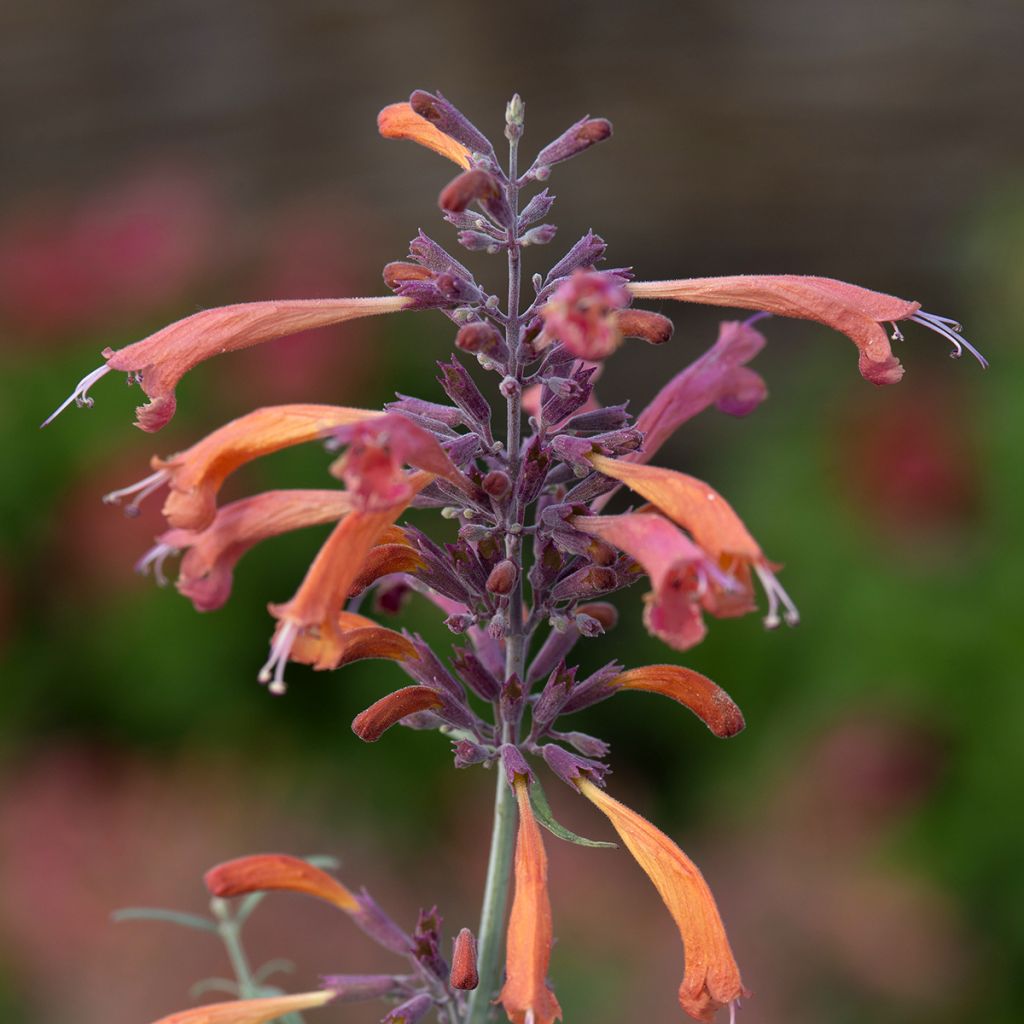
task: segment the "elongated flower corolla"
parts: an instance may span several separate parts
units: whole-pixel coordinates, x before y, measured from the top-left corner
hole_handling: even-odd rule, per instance
[[[390,139],[406,139],[417,143],[451,160],[460,166],[469,169],[471,162],[469,150],[463,145],[442,132],[429,121],[415,112],[409,102],[399,102],[388,106],[381,110],[377,118],[378,129],[382,137]]]
[[[988,364],[976,349],[959,336],[960,325],[949,319],[921,312],[920,304],[829,278],[795,275],[738,275],[732,276],[648,282],[631,282],[626,286],[633,297],[645,299],[666,299],[769,312],[777,315],[820,322],[847,335],[858,348],[860,373],[875,385],[895,384],[903,377],[903,367],[893,354],[884,323],[893,325],[893,341],[901,338],[896,322],[910,319],[940,334],[954,345],[953,356],[959,356],[966,347],[984,368]]]
[[[676,923],[683,941],[685,962],[684,976],[678,992],[681,1008],[696,1021],[711,1022],[719,1009],[734,1004],[746,993],[713,896],[699,870],[674,842],[647,820],[610,796],[588,779],[582,778],[577,783],[580,792],[607,816],[627,848],[651,880]]]
[[[286,1015],[323,1006],[335,998],[334,993],[329,991],[317,991],[300,994],[221,1002],[178,1012],[160,1019],[154,1024],[268,1024]]]
[[[399,311],[413,305],[412,300],[397,296],[367,298],[294,300],[246,303],[205,310],[170,325],[142,340],[117,350],[107,348],[102,352],[107,364],[83,379],[72,394],[43,425],[48,423],[72,402],[91,404],[87,392],[94,382],[111,370],[127,372],[130,381],[138,381],[150,401],[136,410],[136,424],[145,431],[153,432],[164,426],[175,414],[175,389],[180,379],[198,364],[211,357],[303,331],[364,317]]]
[[[154,457],[151,463],[154,473],[137,484],[112,492],[104,497],[104,502],[116,504],[127,498],[132,499],[125,511],[133,512],[144,497],[165,485],[170,489],[162,511],[170,527],[203,531],[215,519],[217,495],[226,478],[238,468],[255,459],[289,447],[324,437],[337,428],[384,414],[376,411],[328,405],[292,404],[257,409],[220,427],[184,451],[165,459]]]
[[[357,912],[360,906],[355,896],[333,876],[302,859],[283,854],[260,854],[241,857],[218,865],[205,873],[204,880],[207,888],[213,896],[228,898],[255,892],[283,890],[309,895],[329,903],[349,913]]]
[[[547,981],[553,934],[550,902],[547,883],[547,859],[538,825],[534,817],[529,796],[529,784],[525,775],[517,775],[513,783],[519,810],[519,823],[514,866],[515,889],[508,926],[506,952],[506,980],[498,998],[513,1024],[548,1024],[562,1017],[561,1008]]]
[[[728,593],[731,588],[740,589],[739,584],[719,568],[716,560],[663,516],[653,513],[626,513],[618,516],[579,516],[571,520],[576,529],[605,541],[634,558],[650,579],[653,590],[644,597],[644,622],[648,631],[677,650],[686,650],[701,642],[706,633],[702,610],[716,610],[708,601],[709,595]],[[747,611],[754,607],[747,601]]]
[[[747,611],[751,589],[749,575],[751,569],[756,573],[767,595],[769,604],[764,621],[767,627],[775,629],[783,618],[789,626],[799,623],[798,610],[774,574],[774,569],[733,509],[718,492],[697,478],[664,468],[633,464],[593,454],[591,461],[600,472],[621,482],[656,506],[658,510],[688,531],[699,546],[717,561],[720,568],[740,583],[739,593],[731,595],[728,587],[718,592],[712,588],[710,599],[705,597],[705,606],[719,616],[743,614]]]
[[[719,738],[730,738],[744,729],[745,721],[739,708],[727,693],[709,678],[691,669],[675,665],[650,665],[627,670],[612,678],[606,685],[613,690],[639,690],[663,695],[688,708],[701,719],[712,733]]]
[[[443,702],[437,691],[427,686],[409,686],[387,695],[356,716],[352,723],[352,730],[358,737],[366,742],[376,742],[389,729],[407,716],[423,711],[442,708]]]
[[[588,272],[581,269],[571,274],[554,292],[540,310],[546,335],[561,341],[565,348],[577,358],[598,361],[610,356],[620,345],[623,337],[616,314],[629,300],[628,294],[619,281],[597,272]]]
[[[765,345],[765,337],[748,323],[736,321],[722,322],[715,344],[667,383],[637,417],[635,427],[645,436],[642,448],[623,457],[630,462],[649,462],[670,436],[684,423],[712,404],[730,415],[743,416],[752,411],[766,396],[767,390],[761,376],[745,366]]]
[[[285,688],[283,673],[297,638],[309,632],[321,644],[320,659],[313,666],[319,669],[338,667],[336,659],[344,649],[343,629],[340,624],[343,607],[372,547],[383,530],[392,525],[407,506],[408,500],[377,510],[353,511],[337,525],[319,551],[294,596],[286,603],[269,607],[278,622],[269,657],[260,674],[260,680],[271,685],[271,692],[282,693]],[[432,480],[432,475],[420,472],[414,475],[410,483],[410,498]]]
[[[356,613],[343,611],[338,614],[337,629],[323,636],[316,630],[298,633],[292,640],[288,660],[313,666],[317,670],[335,669],[359,660],[382,659],[402,663],[417,660],[417,651],[411,641],[401,633],[379,625],[367,617]]]
[[[184,551],[176,582],[177,590],[192,601],[198,611],[209,611],[222,606],[229,597],[232,586],[234,568],[245,553],[262,540],[301,528],[336,521],[355,508],[353,495],[338,489],[269,491],[233,502],[218,509],[213,522],[202,531],[171,529],[160,535],[155,545],[138,563],[138,569],[143,572],[153,565],[159,582],[164,583],[162,565],[167,556]]]

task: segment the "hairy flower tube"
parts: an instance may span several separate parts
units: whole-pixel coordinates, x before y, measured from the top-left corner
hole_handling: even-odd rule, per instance
[[[290,665],[331,672],[360,659],[380,659],[379,690],[350,725],[356,737],[387,750],[401,727],[438,731],[451,744],[455,767],[494,772],[494,824],[478,929],[460,928],[446,941],[439,910],[428,902],[413,927],[400,926],[367,894],[288,854],[261,854],[218,865],[206,877],[217,908],[273,891],[306,894],[331,903],[402,963],[394,974],[329,974],[318,992],[287,996],[274,992],[184,1011],[163,1024],[253,1024],[336,1000],[384,1000],[387,1021],[412,1023],[434,1013],[446,1024],[485,1024],[498,1002],[514,1024],[548,1024],[562,1016],[549,966],[555,935],[541,826],[563,840],[590,846],[551,818],[540,779],[559,778],[602,810],[657,889],[679,928],[686,956],[679,1005],[693,1019],[708,1022],[746,994],[715,901],[694,864],[656,827],[603,792],[610,744],[575,727],[571,716],[630,690],[659,694],[693,713],[720,739],[736,736],[745,726],[739,707],[717,683],[679,663],[625,666],[614,658],[586,676],[574,662],[575,645],[612,633],[620,617],[608,597],[646,577],[644,624],[673,651],[686,651],[704,639],[710,618],[743,616],[756,610],[755,578],[767,596],[764,625],[796,624],[800,615],[759,545],[730,504],[709,484],[687,473],[650,464],[674,433],[707,409],[748,417],[767,398],[767,384],[750,364],[765,345],[766,315],[814,320],[854,342],[862,375],[876,385],[896,383],[904,373],[889,344],[904,321],[919,323],[984,361],[951,319],[921,312],[921,304],[823,277],[768,274],[637,282],[630,268],[604,268],[606,241],[590,230],[527,282],[522,252],[550,245],[557,236],[547,183],[563,164],[613,137],[609,121],[585,116],[543,147],[529,165],[520,157],[526,107],[516,95],[506,108],[507,160],[464,114],[442,95],[419,90],[381,111],[377,125],[383,138],[412,141],[448,159],[458,171],[446,184],[439,178],[438,207],[464,257],[418,230],[406,255],[385,265],[382,278],[389,296],[247,303],[196,313],[130,345],[103,350],[104,364],[84,377],[61,407],[93,404],[89,390],[112,371],[125,372],[149,400],[136,411],[140,428],[158,431],[175,413],[179,380],[207,359],[323,325],[397,312],[443,316],[452,326],[453,353],[438,360],[437,386],[422,396],[399,394],[382,410],[298,403],[257,409],[217,429],[179,453],[152,459],[149,476],[105,498],[131,514],[147,496],[163,490],[166,526],[138,564],[164,582],[172,559],[181,556],[176,588],[203,611],[229,600],[236,564],[252,548],[284,533],[322,524],[331,530],[287,601],[268,593],[273,626],[268,653],[253,652],[252,671],[280,697]],[[708,349],[669,378],[635,419],[624,405],[603,405],[598,393],[603,365],[633,339],[671,347],[674,327],[663,308],[665,299],[753,311],[748,320],[726,320]],[[221,487],[240,466],[303,443],[324,446],[324,475],[306,487],[253,494],[220,504]],[[398,615],[409,600],[439,611],[454,640],[449,651],[378,617]],[[476,265],[497,255],[508,269],[502,294],[491,293]],[[405,520],[409,509],[435,511],[436,528]],[[647,504],[612,506],[629,491]]]

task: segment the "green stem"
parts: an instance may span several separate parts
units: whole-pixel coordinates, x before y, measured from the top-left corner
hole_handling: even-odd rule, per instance
[[[506,638],[505,680],[515,675],[521,680],[525,673],[526,639],[523,620],[522,537],[524,509],[515,496],[520,472],[521,420],[521,391],[523,372],[520,341],[522,323],[520,313],[521,264],[516,221],[518,212],[517,153],[520,130],[518,126],[509,130],[509,184],[507,198],[513,215],[509,230],[506,342],[510,356],[508,371],[518,385],[507,395],[507,428],[506,449],[513,496],[507,516],[507,525],[516,525],[517,531],[506,533],[506,556],[520,567],[519,579],[508,600],[509,623]],[[490,1017],[501,974],[505,919],[509,895],[517,816],[515,798],[499,759],[496,768],[496,788],[490,853],[479,928],[477,965],[479,981],[469,1000],[465,1024],[484,1024]],[[502,743],[516,742],[518,723],[503,720],[498,709]]]

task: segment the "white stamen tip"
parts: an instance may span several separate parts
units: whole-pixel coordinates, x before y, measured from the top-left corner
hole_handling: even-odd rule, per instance
[[[78,383],[73,391],[63,403],[40,425],[40,429],[44,428],[73,403],[80,407],[90,407],[94,404],[93,399],[88,396],[88,389],[111,370],[108,365],[103,365],[85,376]]]
[[[139,516],[139,504],[153,492],[161,487],[168,480],[170,475],[167,470],[159,470],[140,481],[127,487],[110,492],[102,497],[103,504],[120,504],[122,499],[131,496],[132,500],[124,509],[125,515],[132,517]]]
[[[754,563],[753,567],[765,591],[768,602],[768,608],[764,621],[765,628],[774,629],[778,627],[781,621],[792,627],[799,623],[800,617],[797,607],[772,571],[764,564]],[[779,614],[780,606],[782,611],[781,620]]]
[[[154,579],[159,587],[167,586],[168,580],[163,570],[164,564],[167,558],[178,555],[180,550],[163,543],[157,543],[144,554],[136,563],[134,567],[135,571],[141,575],[147,575],[152,568]]]
[[[288,663],[292,647],[299,631],[298,623],[284,620],[271,644],[270,655],[258,674],[258,682],[267,685],[272,694],[281,695],[286,692],[287,687],[283,677],[284,671]]]

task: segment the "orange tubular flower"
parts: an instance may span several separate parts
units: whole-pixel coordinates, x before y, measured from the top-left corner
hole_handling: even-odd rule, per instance
[[[728,694],[710,679],[691,669],[675,665],[649,665],[625,671],[609,680],[606,686],[615,690],[625,689],[645,691],[663,695],[688,708],[701,719],[713,734],[720,738],[730,738],[745,729],[745,722],[741,711]]]
[[[329,903],[348,913],[357,913],[360,909],[360,904],[354,895],[334,877],[304,860],[284,854],[262,854],[242,857],[217,865],[205,874],[204,881],[211,894],[218,897],[227,898],[263,891],[290,891],[312,896]]]
[[[294,995],[222,1002],[178,1012],[160,1019],[154,1024],[266,1024],[290,1013],[316,1008],[325,1005],[334,998],[334,993],[329,991],[319,991]]]
[[[243,555],[259,542],[286,532],[337,520],[355,508],[353,495],[338,489],[269,491],[231,503],[219,509],[212,523],[202,531],[171,529],[160,535],[155,545],[138,563],[137,570],[145,572],[152,564],[158,583],[166,583],[162,570],[164,559],[184,550],[176,584],[178,591],[190,599],[198,611],[208,611],[221,607],[230,596],[234,568]]]
[[[877,386],[899,382],[904,369],[892,352],[889,337],[882,325],[888,323],[893,327],[893,341],[902,339],[895,322],[910,319],[946,337],[954,346],[953,355],[958,358],[966,347],[984,368],[988,364],[976,349],[959,336],[960,325],[949,319],[922,312],[919,303],[876,292],[829,278],[795,275],[739,275],[733,276],[649,282],[630,282],[627,287],[632,296],[643,299],[665,299],[770,312],[777,315],[820,322],[847,335],[860,350],[859,365],[861,374]]]
[[[377,121],[379,133],[386,139],[406,139],[417,143],[451,160],[467,170],[471,165],[470,153],[468,149],[442,132],[427,120],[416,113],[408,102],[399,102],[388,106],[379,112]]]
[[[406,717],[415,713],[443,707],[443,702],[436,690],[426,686],[409,686],[389,694],[377,701],[355,717],[351,726],[354,733],[365,742],[375,742],[381,738],[386,731]]]
[[[580,792],[607,816],[627,848],[651,880],[676,923],[684,945],[685,971],[679,991],[680,1006],[690,1017],[702,1022],[711,1022],[719,1008],[733,1005],[747,994],[714,899],[700,871],[675,843],[643,817],[614,799],[586,778],[577,782]]]
[[[416,660],[418,655],[411,641],[401,633],[378,625],[370,619],[357,613],[339,612],[336,629],[323,636],[316,632],[306,632],[295,635],[288,657],[288,661],[311,665],[317,670],[333,670],[364,659],[383,659],[402,663]],[[276,692],[272,683],[271,690]]]
[[[310,633],[319,643],[318,660],[313,667],[320,669],[338,667],[334,659],[343,653],[345,645],[342,609],[378,536],[398,518],[414,495],[433,479],[432,474],[420,472],[409,477],[409,494],[405,500],[377,511],[363,510],[352,512],[339,523],[320,549],[293,598],[285,604],[269,606],[278,623],[269,657],[259,675],[260,682],[269,683],[271,692],[281,694],[285,689],[283,673],[297,639],[301,634]]]
[[[137,484],[112,492],[104,497],[104,502],[116,504],[127,496],[133,499],[126,509],[131,515],[146,496],[166,484],[170,490],[162,511],[171,527],[195,531],[206,529],[215,519],[217,495],[225,479],[239,467],[257,458],[291,446],[324,437],[337,428],[384,415],[377,411],[327,405],[293,404],[261,408],[240,417],[217,429],[186,450],[167,459],[153,458],[151,465],[155,472]]]
[[[540,832],[531,807],[528,780],[522,775],[516,775],[514,786],[519,810],[519,825],[514,864],[515,888],[507,935],[506,980],[498,998],[513,1024],[547,1024],[563,1018],[557,998],[546,983],[552,943],[551,908],[547,885],[547,860]]]
[[[774,574],[773,568],[738,516],[721,495],[705,483],[693,477],[675,471],[611,459],[600,455],[591,455],[590,460],[599,472],[619,481],[648,500],[662,512],[689,532],[699,546],[716,560],[721,568],[740,582],[742,599],[738,607],[734,607],[727,596],[710,592],[708,609],[720,615],[742,614],[746,611],[745,598],[750,592],[749,569],[753,568],[765,590],[770,605],[764,621],[767,628],[776,628],[783,619],[789,626],[799,623],[799,611]]]
[[[92,404],[87,392],[95,382],[112,370],[128,372],[130,382],[137,381],[151,401],[136,410],[136,425],[148,432],[158,431],[173,417],[176,405],[175,388],[185,373],[212,356],[315,328],[364,317],[400,311],[412,305],[412,300],[397,296],[364,298],[294,300],[246,303],[205,310],[170,325],[142,340],[118,350],[108,348],[102,353],[107,363],[82,379],[70,397],[43,423],[44,427],[71,403]]]
[[[702,616],[702,608],[716,614],[741,614],[754,609],[746,590],[718,567],[714,558],[691,540],[676,526],[661,515],[646,512],[607,516],[582,516],[573,518],[571,522],[576,529],[605,541],[634,558],[648,575],[653,589],[644,596],[644,623],[649,632],[677,650],[686,650],[701,642],[707,632]]]

